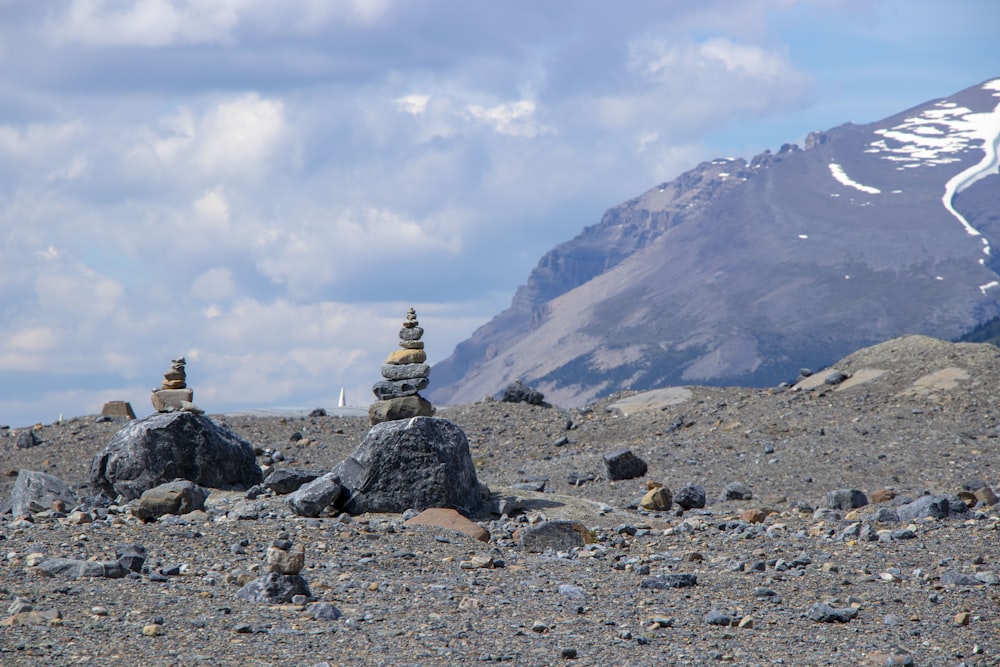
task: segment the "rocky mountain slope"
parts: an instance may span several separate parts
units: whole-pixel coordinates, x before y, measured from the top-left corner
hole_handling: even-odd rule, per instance
[[[581,405],[614,391],[680,384],[769,386],[795,377],[800,367],[819,367],[855,350],[908,332],[953,339],[1000,314],[1000,263],[990,244],[1000,233],[1000,178],[996,146],[1000,136],[1000,78],[867,125],[846,124],[808,137],[803,149],[789,144],[751,159],[726,158],[708,162],[607,212],[600,222],[545,255],[507,309],[458,346],[450,357],[434,367],[433,402],[456,405],[496,393],[513,378],[523,378],[560,406]]]

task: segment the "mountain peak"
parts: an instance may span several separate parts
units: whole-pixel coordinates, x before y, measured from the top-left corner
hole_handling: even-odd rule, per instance
[[[578,405],[615,391],[686,383],[767,385],[794,378],[800,366],[819,367],[862,347],[910,332],[953,339],[1000,313],[998,264],[991,251],[990,239],[1000,234],[998,139],[1000,135],[1000,79],[994,79],[942,99],[934,100],[869,125],[847,124],[807,135],[804,150],[790,143],[750,159],[722,158],[706,162],[607,211],[599,222],[545,254],[506,310],[458,346],[452,356],[435,367],[437,403],[462,403],[496,393],[514,377],[524,377],[558,405]]]

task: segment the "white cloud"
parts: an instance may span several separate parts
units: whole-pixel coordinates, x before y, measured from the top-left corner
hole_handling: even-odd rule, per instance
[[[545,128],[535,120],[536,104],[533,100],[518,100],[486,108],[480,105],[470,105],[466,107],[469,114],[478,121],[491,126],[498,134],[518,137],[531,138],[545,132]]]
[[[151,48],[188,44],[198,45],[213,44],[230,45],[238,40],[238,29],[244,24],[265,32],[284,34],[314,33],[331,23],[364,26],[375,25],[388,14],[389,0],[73,0],[65,13],[51,18],[47,26],[49,34],[55,41],[105,46],[133,46]]]
[[[418,115],[422,114],[427,110],[427,106],[430,99],[430,95],[410,94],[395,99],[397,108],[406,113],[413,115]]]
[[[209,173],[225,174],[254,172],[264,169],[266,162],[279,150],[289,131],[284,115],[284,105],[279,101],[260,98],[257,94],[252,93],[219,104],[204,117],[201,126],[201,140],[195,155],[195,162]]]
[[[714,37],[700,42],[645,36],[630,42],[628,67],[652,81],[667,82],[718,75],[720,70],[739,77],[762,81],[800,78],[786,54],[775,49],[739,43],[724,37]]]
[[[207,301],[225,300],[234,296],[238,290],[231,271],[224,267],[217,267],[205,271],[192,282],[191,293],[194,298]],[[215,313],[209,317],[218,315],[217,308],[213,307],[209,312]]]
[[[193,203],[193,208],[196,220],[204,225],[224,231],[228,230],[230,217],[230,208],[224,191],[218,187],[207,191]]]
[[[192,183],[198,185],[244,179],[256,180],[289,163],[295,152],[293,133],[287,121],[284,103],[277,99],[269,99],[252,92],[228,97],[212,104],[199,113],[189,107],[182,107],[157,119],[156,124],[113,131],[122,136],[122,156],[130,167],[149,178],[162,178],[174,183]],[[125,138],[126,134],[134,135],[130,140]]]
[[[53,328],[44,326],[35,326],[13,331],[9,334],[5,344],[5,349],[23,352],[41,352],[53,348],[60,340]]]
[[[198,43],[228,42],[238,19],[239,9],[246,2],[218,0],[207,2],[192,0],[173,2],[169,0],[137,0],[130,2],[99,0],[73,0],[66,14],[50,23],[50,32],[57,40],[100,45],[126,45],[146,47],[159,47],[177,43]]]

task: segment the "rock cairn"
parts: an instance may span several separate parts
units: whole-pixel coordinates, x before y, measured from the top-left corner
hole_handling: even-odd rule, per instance
[[[235,594],[239,597],[250,601],[271,604],[297,603],[303,604],[312,598],[308,583],[300,574],[304,566],[304,549],[302,544],[293,545],[286,534],[282,534],[268,548],[266,558],[268,574],[249,582]]]
[[[161,387],[152,390],[151,402],[155,410],[160,413],[184,410],[199,412],[193,403],[193,390],[186,385],[185,358],[172,359],[170,367],[164,375]]]
[[[373,392],[378,400],[369,408],[369,416],[372,425],[387,421],[406,419],[417,416],[433,416],[434,409],[430,402],[420,396],[419,391],[428,387],[430,368],[426,363],[426,355],[422,338],[423,330],[420,326],[414,309],[409,308],[399,333],[400,349],[390,353],[381,369],[383,379],[373,385]]]

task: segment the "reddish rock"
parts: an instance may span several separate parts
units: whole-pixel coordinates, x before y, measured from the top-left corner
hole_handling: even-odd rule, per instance
[[[433,526],[457,531],[483,542],[488,542],[491,534],[485,529],[453,509],[447,508],[430,508],[423,511],[415,517],[406,521],[405,525],[418,526]]]

